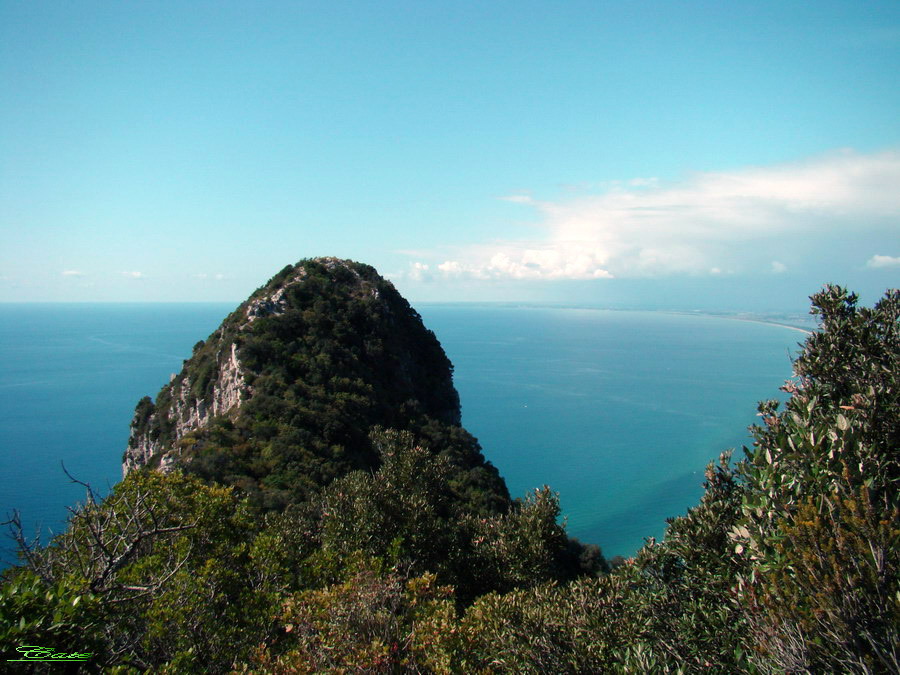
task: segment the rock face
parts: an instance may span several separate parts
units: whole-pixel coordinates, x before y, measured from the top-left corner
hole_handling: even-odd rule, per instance
[[[155,409],[143,416],[140,403],[131,426],[129,444],[123,456],[123,476],[133,469],[158,461],[160,470],[166,472],[172,467],[177,456],[174,450],[186,435],[207,425],[212,417],[226,415],[236,409],[245,395],[249,395],[250,389],[244,383],[244,372],[238,359],[236,343],[232,341],[229,345],[223,344],[216,354],[216,376],[209,396],[197,397],[192,393],[192,382],[186,366],[180,376],[175,376],[164,391],[171,403],[168,409]],[[163,425],[171,428],[171,436],[164,437],[154,431],[154,426]],[[218,341],[224,342],[220,334]]]
[[[287,267],[240,305],[206,341],[198,343],[180,373],[161,389],[154,402],[147,396],[138,403],[123,461],[123,473],[145,466],[166,472],[175,466],[215,466],[222,475],[240,475],[255,485],[272,487],[265,470],[279,476],[289,470],[314,483],[325,483],[333,474],[370,464],[371,452],[365,443],[372,426],[413,429],[437,424],[457,428],[460,422],[459,398],[452,384],[452,367],[434,335],[422,325],[421,318],[391,285],[369,266],[333,258],[318,258]],[[484,464],[479,450],[465,463]]]

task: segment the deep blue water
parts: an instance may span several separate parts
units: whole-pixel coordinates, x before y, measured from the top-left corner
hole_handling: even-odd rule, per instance
[[[499,468],[515,497],[546,483],[559,492],[571,535],[601,545],[607,556],[633,554],[646,536],[662,536],[666,517],[679,515],[700,498],[704,465],[725,449],[750,442],[745,428],[755,420],[755,401],[776,396],[778,387],[790,374],[790,355],[804,335],[784,327],[713,317],[641,312],[472,305],[426,305],[418,307],[427,325],[437,334],[455,367],[455,382],[462,400],[464,425],[480,439],[486,456]],[[143,395],[154,395],[189,355],[195,342],[208,336],[235,306],[231,304],[181,304],[87,305],[0,305],[0,516],[18,509],[31,532],[39,524],[58,532],[65,522],[66,508],[84,497],[84,489],[69,482],[59,464],[103,493],[121,477],[121,459],[134,406]]]

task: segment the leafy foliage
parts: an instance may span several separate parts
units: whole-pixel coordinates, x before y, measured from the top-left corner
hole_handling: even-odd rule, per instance
[[[225,669],[250,646],[246,639],[267,622],[272,601],[252,571],[250,551],[256,529],[246,504],[237,500],[230,488],[210,487],[177,472],[167,475],[142,471],[128,476],[103,503],[88,502],[72,512],[67,530],[44,549],[29,552],[29,568],[13,571],[5,592],[21,616],[28,617],[14,637],[37,645],[48,639],[57,650],[84,651],[85,642],[98,645],[96,665],[129,664],[144,668],[169,664],[179,672],[206,672],[204,663],[216,670]],[[46,596],[44,607],[29,602],[30,596]]]
[[[32,570],[23,569],[13,572],[0,587],[0,644],[7,646],[36,645],[71,646],[70,652],[101,654],[105,646],[101,635],[104,613],[99,598],[92,593],[84,592],[69,580],[64,579],[49,585]]]
[[[252,671],[248,666],[244,672],[271,673],[281,672],[304,673],[364,672],[368,673],[429,672],[440,669],[437,663],[428,663],[427,650],[438,636],[423,631],[425,617],[433,622],[441,617],[448,623],[453,620],[452,588],[438,585],[433,574],[405,580],[392,572],[384,573],[363,565],[346,581],[321,590],[311,590],[285,599],[279,621],[285,634],[277,648],[263,648],[254,655]]]
[[[812,335],[794,366],[800,382],[787,385],[792,396],[781,413],[773,401],[760,406],[765,426],[754,429],[756,442],[742,468],[747,483],[743,523],[736,532],[740,547],[752,564],[752,575],[742,578],[740,588],[760,650],[776,669],[863,672],[900,672],[900,529],[898,525],[900,462],[897,443],[900,433],[900,293],[891,290],[871,309],[857,309],[857,296],[832,285],[813,297],[813,313],[821,316],[822,330]]]

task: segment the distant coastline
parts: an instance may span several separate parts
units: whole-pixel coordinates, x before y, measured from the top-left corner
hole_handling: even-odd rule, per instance
[[[759,316],[743,314],[735,314],[704,312],[685,312],[673,311],[668,313],[680,315],[695,316],[705,316],[768,325],[772,325],[800,332],[809,335],[813,334],[812,326],[808,327],[804,327],[795,323],[789,323],[783,319],[777,318],[772,319]]]
[[[554,309],[585,310],[619,312],[651,312],[682,316],[701,316],[735,320],[776,326],[793,330],[809,335],[814,332],[814,322],[805,316],[777,315],[770,317],[749,312],[737,311],[733,313],[722,311],[685,310],[669,309],[651,309],[639,307],[614,307],[565,303],[553,303],[500,301],[494,302],[465,301],[461,302],[420,302],[417,306],[452,307],[464,306],[489,308],[493,307],[509,309]]]
[[[813,335],[814,331],[794,325],[765,319],[741,317],[737,316],[733,317],[724,316],[721,318],[730,318],[736,320],[777,326],[797,331],[809,335]]]

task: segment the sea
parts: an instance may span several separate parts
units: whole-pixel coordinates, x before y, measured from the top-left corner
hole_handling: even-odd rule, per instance
[[[794,326],[703,314],[498,304],[417,304],[426,326],[434,331],[455,367],[454,381],[461,397],[463,425],[480,440],[485,456],[499,469],[513,496],[523,497],[546,484],[558,494],[568,533],[584,542],[598,544],[607,557],[633,555],[648,537],[662,538],[667,518],[682,515],[701,498],[705,466],[729,448],[740,458],[760,399],[783,398],[778,389],[791,374],[791,360],[806,336]],[[121,461],[134,408],[141,396],[154,396],[191,353],[193,345],[215,330],[234,304],[46,304],[0,304],[0,518],[7,520],[17,511],[29,536],[45,540],[64,529],[69,510],[86,497],[85,482],[103,496],[121,479]],[[15,562],[12,541],[5,537],[0,548],[4,564]]]

